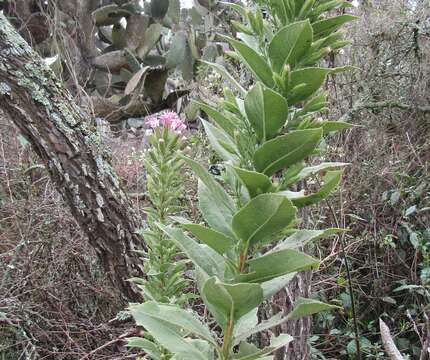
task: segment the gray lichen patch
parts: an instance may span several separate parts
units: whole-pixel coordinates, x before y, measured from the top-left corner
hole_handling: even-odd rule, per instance
[[[4,82],[0,82],[0,95],[7,95],[9,96],[11,92],[11,88],[8,84]]]

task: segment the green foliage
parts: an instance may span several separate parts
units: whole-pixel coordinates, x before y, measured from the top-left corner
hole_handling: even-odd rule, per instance
[[[149,303],[130,307],[134,317],[164,346],[180,360],[187,354],[187,359],[273,359],[269,354],[293,340],[289,335],[283,334],[271,340],[271,345],[261,350],[246,341],[252,333],[252,329],[263,330],[287,320],[309,315],[334,307],[314,300],[300,299],[290,314],[284,318],[277,316],[259,325],[255,314],[259,306],[288,283],[296,272],[319,267],[318,260],[299,251],[300,247],[314,239],[335,234],[342,229],[312,230],[296,229],[299,224],[297,208],[317,203],[329,195],[340,181],[341,170],[327,172],[318,191],[310,194],[296,191],[297,182],[346,165],[342,163],[325,163],[315,166],[304,166],[308,158],[317,152],[324,133],[324,122],[314,122],[312,114],[326,106],[325,95],[318,92],[326,77],[334,70],[317,67],[318,63],[332,42],[336,31],[346,18],[328,18],[322,15],[326,11],[346,6],[345,1],[307,1],[294,0],[274,1],[259,1],[255,14],[235,4],[230,6],[244,18],[244,24],[234,24],[241,33],[237,39],[224,37],[235,50],[231,57],[241,60],[255,76],[256,85],[246,92],[229,74],[226,78],[238,93],[238,97],[230,90],[225,90],[225,98],[216,109],[199,101],[199,107],[211,117],[215,124],[203,123],[212,147],[226,163],[226,171],[222,174],[229,192],[195,160],[184,159],[199,179],[199,208],[208,227],[178,219],[183,230],[159,223],[159,227],[194,263],[198,288],[202,299],[222,332],[221,339],[211,332],[209,339],[202,323],[193,318],[193,326],[176,321],[173,316],[168,318],[147,314],[147,308],[156,309],[157,314],[163,313],[162,304]],[[224,76],[229,73],[220,65],[211,65]],[[190,316],[175,306],[175,311],[183,314],[183,320]],[[277,243],[269,252],[264,246]],[[263,9],[270,15],[263,19]],[[343,127],[331,126],[334,131]],[[196,240],[187,235],[187,230]]]
[[[174,243],[162,232],[156,224],[166,224],[170,222],[169,217],[179,212],[179,199],[183,191],[183,183],[181,173],[183,162],[180,158],[180,149],[179,135],[165,127],[156,129],[150,139],[150,148],[146,153],[145,164],[146,174],[147,194],[152,206],[145,208],[148,228],[143,232],[148,248],[143,254],[146,279],[133,278],[133,281],[137,283],[145,299],[166,303],[172,303],[183,305],[187,300],[187,295],[182,292],[188,285],[184,277],[185,261],[177,261],[178,250]]]

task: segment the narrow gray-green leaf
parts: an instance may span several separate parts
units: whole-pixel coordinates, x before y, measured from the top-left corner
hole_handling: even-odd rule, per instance
[[[321,302],[313,299],[299,298],[295,303],[292,311],[287,315],[287,320],[295,320],[302,317],[312,315],[319,312],[335,309],[340,307]]]
[[[288,237],[277,245],[274,248],[271,252],[278,251],[285,249],[297,249],[303,247],[308,243],[315,240],[322,238],[328,237],[346,231],[346,229],[336,228],[331,228],[323,230],[309,230],[305,229],[296,231],[294,234]]]
[[[212,146],[215,151],[223,160],[228,161],[235,163],[239,163],[238,150],[236,145],[230,137],[222,130],[202,119],[201,118],[207,136]]]
[[[224,276],[225,265],[223,257],[207,246],[202,244],[199,244],[188,236],[184,234],[182,230],[160,224],[158,224],[158,227],[169,236],[194,264],[203,270],[207,274],[210,276],[217,276],[222,279]]]
[[[199,61],[211,67],[223,77],[225,78],[239,91],[242,96],[246,96],[246,91],[234,77],[222,66],[216,63],[209,62],[202,60]]]
[[[269,253],[263,256],[249,260],[247,263],[249,267],[249,274],[237,275],[237,281],[255,282],[259,283],[273,279],[280,276],[295,272],[307,270],[319,267],[319,260],[316,259],[304,253],[289,249],[285,249],[280,251]]]
[[[196,224],[183,224],[182,227],[189,231],[195,236],[202,242],[209,246],[213,249],[218,253],[222,255],[234,247],[235,241],[231,238],[218,231]]]
[[[258,53],[253,49],[244,43],[228,37],[223,36],[234,48],[238,53],[243,61],[254,74],[257,78],[270,88],[273,88],[275,84],[274,83],[272,70],[268,64],[263,56]]]
[[[341,180],[343,171],[339,170],[337,171],[328,171],[324,178],[324,183],[318,192],[299,198],[293,199],[292,201],[294,205],[300,208],[306,206],[314,204],[329,196],[332,191],[334,190]]]

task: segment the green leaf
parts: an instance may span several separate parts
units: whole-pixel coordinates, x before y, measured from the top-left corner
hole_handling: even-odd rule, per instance
[[[291,79],[289,85],[290,91],[288,94],[287,100],[290,105],[293,105],[301,101],[305,100],[316,92],[321,86],[324,82],[326,78],[327,74],[329,74],[331,70],[322,68],[310,67],[297,70],[291,71]]]
[[[253,309],[259,306],[263,301],[263,292],[261,286],[257,284],[240,283],[232,285],[220,282],[215,276],[206,281],[203,290],[207,300],[216,308],[218,312],[223,314],[228,319],[232,319],[236,321],[241,317],[248,313]]]
[[[226,192],[219,183],[215,181],[213,177],[197,162],[191,159],[186,157],[181,157],[205,185],[209,188],[211,196],[215,202],[214,206],[220,206],[231,214],[235,211],[235,206],[234,202],[230,196]]]
[[[231,44],[238,53],[243,61],[260,81],[270,88],[273,88],[275,84],[274,83],[272,71],[270,67],[267,63],[263,56],[258,53],[253,49],[244,43],[228,37],[222,36],[225,39]]]
[[[271,140],[262,145],[254,154],[254,163],[257,171],[265,174],[269,176],[273,175],[277,171],[292,165],[304,159],[312,154],[322,137],[322,129],[307,129],[303,130],[297,130]]]
[[[255,197],[260,194],[267,193],[271,191],[273,187],[273,185],[269,177],[261,173],[251,171],[236,167],[232,167],[242,183],[246,188],[251,198]]]
[[[286,287],[295,276],[297,272],[294,272],[260,283],[263,290],[263,295],[266,300],[270,298]]]
[[[312,24],[314,35],[314,41],[327,36],[339,29],[342,25],[348,22],[358,19],[357,17],[347,14],[342,15],[325,19],[315,22]]]
[[[182,227],[189,231],[195,236],[202,242],[207,245],[213,249],[218,253],[222,255],[234,247],[235,241],[231,238],[227,236],[222,233],[206,227],[196,224],[183,224]]]
[[[295,320],[299,318],[312,315],[319,312],[335,309],[340,307],[321,302],[313,299],[299,298],[295,303],[292,311],[287,315],[287,320]]]
[[[206,104],[196,101],[193,102],[203,111],[221,128],[231,137],[235,135],[234,134],[235,127],[231,120],[232,119],[225,116],[220,112],[214,108]]]
[[[226,236],[234,238],[235,236],[232,230],[231,226],[233,214],[230,210],[221,204],[217,203],[217,201],[213,194],[205,184],[200,180],[198,182],[198,192],[199,208],[205,221],[214,229],[226,235]]]
[[[142,315],[148,316],[158,320],[161,320],[171,324],[183,330],[187,333],[191,333],[211,343],[215,346],[217,345],[213,338],[209,329],[190,312],[182,309],[176,305],[164,304],[153,302],[152,301],[130,306],[130,310],[138,326],[145,326],[140,320]]]
[[[334,132],[346,129],[352,128],[354,125],[345,122],[339,121],[325,121],[318,124],[319,127],[320,125],[323,129],[324,136],[325,135],[331,132]]]
[[[207,360],[203,353],[196,347],[191,344],[188,340],[184,338],[179,328],[170,322],[165,321],[146,314],[133,309],[133,307],[130,307],[130,311],[135,319],[137,324],[144,327],[158,343],[168,350],[173,353],[188,353],[190,357],[199,360]]]
[[[222,130],[202,119],[202,122],[205,129],[206,134],[212,146],[215,151],[223,160],[228,161],[235,163],[239,163],[238,150],[236,145],[230,137]]]
[[[225,78],[239,91],[242,96],[246,96],[246,90],[240,85],[238,81],[236,81],[232,75],[222,66],[216,63],[209,62],[202,60],[199,61],[209,66],[219,73],[219,74]]]
[[[299,181],[307,178],[322,171],[325,171],[330,170],[336,168],[344,167],[350,165],[349,163],[333,162],[325,162],[318,165],[309,167],[306,167],[301,170],[295,178],[294,176],[294,181]]]
[[[324,179],[324,183],[318,192],[298,198],[292,200],[295,206],[302,208],[302,207],[314,204],[329,196],[333,189],[340,183],[343,171],[341,169],[337,171],[328,171]]]
[[[223,257],[207,246],[198,243],[186,235],[179,229],[178,229],[160,224],[157,225],[162,231],[168,235],[196,266],[210,276],[217,276],[222,279],[224,277],[225,265]]]
[[[271,41],[268,48],[268,54],[271,60],[274,71],[280,73],[285,64],[289,64],[292,69],[308,51],[312,43],[313,35],[313,31],[308,19],[304,21],[296,22],[288,25],[277,32]]]
[[[260,282],[268,281],[277,277],[291,273],[316,268],[320,265],[318,260],[304,253],[289,249],[285,249],[280,251],[269,253],[261,257],[260,257],[246,261],[249,268],[249,273],[237,276],[237,281],[262,283]]]
[[[271,342],[269,346],[253,354],[247,355],[236,359],[241,360],[262,360],[267,358],[262,356],[269,354],[287,345],[292,341],[294,340],[293,337],[287,334],[282,334],[277,337],[271,339]]]
[[[308,243],[315,240],[322,238],[328,237],[346,231],[346,229],[336,228],[331,228],[323,230],[309,230],[305,229],[296,231],[294,234],[288,237],[280,243],[274,247],[273,251],[279,251],[285,249],[297,249],[303,247]]]
[[[144,350],[152,359],[156,360],[160,360],[162,355],[157,345],[150,341],[146,339],[138,337],[131,337],[127,338],[127,345],[125,346],[139,348]]]
[[[260,141],[265,142],[265,141],[274,137],[284,125],[288,116],[288,104],[284,97],[278,93],[270,89],[264,87],[261,83],[257,83],[248,93],[245,99],[245,109],[247,117],[254,129]]]
[[[263,241],[270,236],[280,231],[289,225],[295,219],[296,211],[290,200],[281,195],[273,194],[261,194],[251,200],[238,212],[233,216],[232,225],[233,230],[238,237],[250,246]]]
[[[234,344],[238,344],[240,342],[245,340],[251,336],[260,332],[271,329],[272,328],[281,324],[287,320],[286,318],[282,316],[282,313],[278,313],[269,319],[262,322],[255,326],[251,327],[240,333],[235,334],[234,339]]]

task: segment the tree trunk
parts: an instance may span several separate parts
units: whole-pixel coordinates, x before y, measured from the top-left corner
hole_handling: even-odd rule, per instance
[[[89,123],[89,117],[74,102],[71,96],[44,62],[19,35],[7,20],[0,12],[0,109],[20,130],[46,165],[52,179],[65,201],[70,206],[73,216],[88,236],[90,244],[94,247],[112,282],[128,300],[139,300],[139,294],[127,279],[133,276],[142,274],[141,260],[133,250],[142,248],[144,242],[136,232],[139,226],[139,219],[135,214],[129,201],[120,186],[119,180],[112,168],[98,136]]]
[[[311,317],[303,317],[296,320],[288,321],[282,324],[275,329],[276,335],[283,333],[293,336],[294,340],[288,347],[279,349],[275,354],[275,360],[305,360],[309,359],[310,353],[310,348],[308,342],[311,331],[312,319]],[[285,316],[292,311],[295,301],[300,297],[309,298],[311,290],[312,271],[308,271],[306,272],[298,273],[289,284],[287,288],[283,290],[275,296],[273,301],[277,309],[281,309]]]

